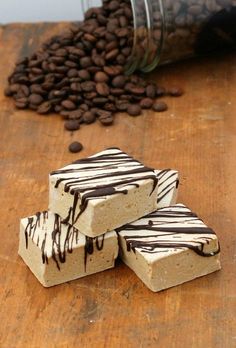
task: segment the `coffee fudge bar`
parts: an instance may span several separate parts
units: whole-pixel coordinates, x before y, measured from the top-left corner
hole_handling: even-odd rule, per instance
[[[59,170],[52,172],[49,179],[50,183],[49,196],[49,209],[55,213],[61,216],[64,221],[76,227],[86,235],[91,237],[95,237],[129,222],[133,221],[157,209],[157,199],[158,181],[157,176],[153,169],[146,167],[142,164],[117,148],[109,148],[97,154],[87,158],[79,160]]]
[[[218,239],[213,230],[205,225],[201,219],[182,204],[177,204],[170,207],[162,208],[132,223],[126,225],[116,230],[119,236],[120,250],[121,258],[151,290],[155,292],[177,285],[220,269],[220,249]]]
[[[115,260],[118,254],[118,245],[117,234],[113,231],[95,238],[87,237],[78,231],[76,228],[62,222],[59,216],[49,211],[45,211],[21,220],[20,231],[19,254],[43,286],[48,287],[65,282],[114,267]]]

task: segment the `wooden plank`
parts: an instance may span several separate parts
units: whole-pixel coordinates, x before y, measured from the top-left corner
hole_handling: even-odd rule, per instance
[[[235,275],[236,255],[236,201],[235,171],[236,167],[236,102],[236,55],[232,54],[198,59],[160,68],[148,77],[166,86],[182,85],[187,93],[180,99],[167,99],[170,111],[160,114],[145,112],[143,116],[134,118],[119,114],[113,127],[105,128],[98,124],[83,127],[72,135],[63,129],[63,123],[59,115],[39,116],[33,112],[15,110],[12,101],[2,95],[7,78],[17,58],[29,54],[46,38],[58,32],[69,24],[54,24],[20,25],[0,26],[0,133],[0,197],[1,201],[0,286],[0,346],[4,348],[15,347],[109,347],[214,347],[218,348],[236,346],[236,279]],[[180,170],[181,178],[179,200],[198,212],[205,221],[215,229],[221,240],[222,254],[222,271],[156,294],[148,290],[131,271],[119,261],[115,269],[48,289],[42,287],[17,255],[19,224],[19,218],[47,208],[48,201],[48,173],[77,158],[87,156],[109,146],[118,146],[151,166],[160,168],[171,167]],[[79,157],[69,153],[66,148],[72,140],[80,140],[86,147]]]

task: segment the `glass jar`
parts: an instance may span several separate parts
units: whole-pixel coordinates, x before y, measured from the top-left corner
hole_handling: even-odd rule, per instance
[[[150,72],[159,64],[164,64],[206,53],[213,51],[218,51],[230,47],[236,48],[236,0],[126,0],[115,0],[129,2],[132,9],[132,18],[130,20],[133,27],[132,38],[132,52],[126,66],[126,70],[129,74],[136,70],[140,70],[144,72]],[[84,13],[89,9],[93,7],[101,7],[103,2],[108,3],[108,0],[82,0],[82,4]]]

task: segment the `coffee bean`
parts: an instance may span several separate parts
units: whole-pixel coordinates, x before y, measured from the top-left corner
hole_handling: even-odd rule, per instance
[[[137,104],[130,104],[127,109],[128,114],[131,116],[139,116],[141,113],[141,107]]]
[[[83,146],[80,142],[74,141],[76,142],[72,142],[69,146],[69,151],[72,153],[76,153],[80,152],[83,148]]]
[[[157,102],[153,104],[152,109],[157,112],[163,112],[167,110],[168,108],[167,104],[164,102]]]
[[[82,57],[79,62],[80,62],[80,66],[83,68],[86,68],[92,65],[92,59],[89,57]]]
[[[84,111],[81,110],[81,109],[77,109],[72,111],[67,111],[66,114],[64,112],[64,116],[65,114],[68,118],[69,119],[73,120],[73,119],[81,121]]]
[[[94,80],[97,82],[107,82],[109,81],[109,77],[105,72],[99,71],[101,72],[97,72],[94,77]]]
[[[119,1],[115,0],[114,0],[110,1],[110,2],[108,6],[108,9],[112,12],[117,10],[117,8],[118,10],[120,6]]]
[[[115,59],[116,57],[119,53],[119,49],[114,49],[112,50],[106,54],[105,59],[109,61]]]
[[[156,86],[151,84],[147,86],[146,89],[146,95],[148,98],[152,98],[152,99],[156,97]]]
[[[105,72],[110,76],[114,76],[119,75],[122,71],[122,67],[116,65],[114,66],[106,66],[103,68],[104,72]]]
[[[52,104],[49,102],[47,101],[45,102],[38,106],[40,107],[37,108],[37,112],[40,114],[45,114],[49,113],[52,109]]]
[[[115,77],[112,80],[112,86],[116,88],[123,88],[125,86],[126,80],[125,76],[121,75],[119,75]]]
[[[24,109],[28,107],[28,103],[23,101],[23,102],[19,100],[15,101],[15,106],[19,109]]]
[[[43,97],[41,95],[33,93],[33,95],[32,93],[29,97],[29,103],[35,105],[40,105],[43,101]]]
[[[83,121],[88,124],[93,123],[96,119],[96,117],[94,113],[90,111],[86,111],[83,115]]]
[[[100,95],[105,97],[109,95],[110,91],[109,87],[108,86],[105,82],[99,82],[101,83],[97,83],[96,86],[96,90],[98,93]]]
[[[71,69],[67,72],[67,76],[70,78],[77,77],[78,75],[78,71],[75,69]]]
[[[117,110],[122,111],[126,111],[129,105],[129,102],[128,101],[118,100],[116,102],[116,106]]]
[[[168,94],[174,97],[178,97],[183,95],[184,93],[183,89],[179,87],[173,87],[168,90]]]
[[[65,129],[69,131],[74,131],[79,129],[80,127],[80,122],[77,120],[67,120],[64,125]]]
[[[81,86],[80,84],[82,91],[87,92],[91,92],[95,90],[96,86],[96,84],[92,81],[88,81],[81,83]]]
[[[141,98],[140,105],[142,109],[150,109],[152,106],[154,102],[151,98],[143,98],[142,100]]]
[[[61,105],[66,109],[68,110],[72,110],[76,109],[76,107],[75,103],[68,99],[63,101],[62,101]]]
[[[97,97],[93,99],[93,104],[95,105],[99,105],[97,106],[103,105],[109,101],[109,99],[104,97]]]

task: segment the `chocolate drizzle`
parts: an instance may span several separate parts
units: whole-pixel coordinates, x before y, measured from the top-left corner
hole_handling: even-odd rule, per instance
[[[117,148],[110,148],[96,155],[83,159],[77,161],[66,167],[51,173],[51,176],[57,175],[56,179],[55,188],[57,188],[63,183],[63,188],[65,192],[68,192],[74,196],[73,205],[69,211],[67,216],[64,221],[74,224],[87,207],[90,200],[101,199],[101,198],[117,194],[127,194],[128,192],[127,187],[132,186],[139,187],[139,182],[143,180],[153,180],[153,186],[150,195],[154,192],[158,182],[158,179],[153,169],[143,165],[138,161],[127,155]]]
[[[216,255],[220,252],[220,248],[219,243],[217,249],[210,252],[205,252],[203,247],[216,237],[213,230],[205,225],[196,215],[183,205],[178,204],[174,206],[160,209],[155,212],[144,217],[135,222],[116,229],[117,233],[125,239],[127,247],[127,251],[131,251],[135,252],[137,250],[144,253],[152,254],[174,250],[186,248],[192,250],[200,256],[208,257]],[[142,233],[138,233],[138,231],[142,231]]]
[[[29,217],[24,232],[25,235],[26,249],[28,248],[28,239],[31,238],[34,243],[41,249],[43,264],[48,263],[48,260],[51,256],[59,271],[61,269],[60,265],[66,262],[66,255],[73,252],[73,248],[77,246],[79,241],[79,231],[71,225],[64,223],[58,215],[50,212],[41,212],[32,217]],[[85,239],[84,254],[85,252],[84,263],[85,270],[86,272],[87,254],[93,254],[95,246],[100,252],[103,248],[104,242],[104,235],[95,238],[83,237]],[[53,222],[49,223],[49,217],[53,219]]]

